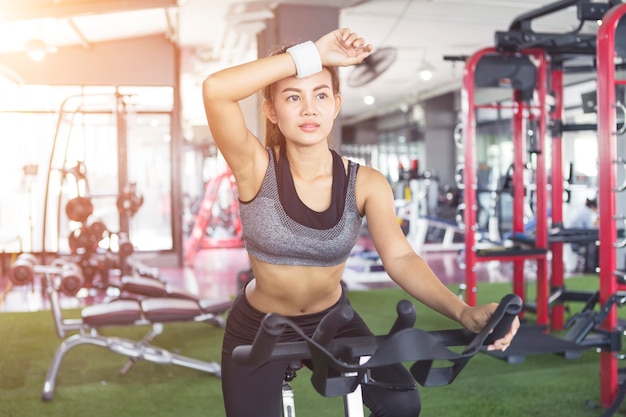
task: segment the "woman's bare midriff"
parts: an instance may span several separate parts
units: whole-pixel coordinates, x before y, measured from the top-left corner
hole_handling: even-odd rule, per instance
[[[293,316],[316,313],[324,310],[334,305],[339,299],[342,293],[341,280],[345,264],[327,267],[272,265],[251,257],[251,264],[255,277],[246,287],[246,298],[253,307],[262,312],[272,312],[287,316]]]

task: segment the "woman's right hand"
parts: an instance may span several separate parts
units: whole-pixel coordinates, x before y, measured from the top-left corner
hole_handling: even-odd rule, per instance
[[[366,44],[364,39],[354,32],[347,28],[335,30],[325,35],[316,41],[315,44],[320,54],[323,66],[346,66],[355,65],[361,63],[365,58],[369,56],[373,48],[371,44]]]

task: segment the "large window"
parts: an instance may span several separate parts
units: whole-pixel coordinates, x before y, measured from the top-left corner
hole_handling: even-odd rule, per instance
[[[81,223],[68,219],[67,204],[77,197],[85,197],[94,208],[85,223],[101,220],[111,233],[127,232],[136,250],[169,250],[173,248],[171,204],[171,118],[173,106],[172,89],[168,87],[124,87],[0,86],[0,122],[3,127],[2,148],[0,155],[0,196],[0,250],[7,252],[65,252],[70,249],[69,236]],[[129,201],[135,204],[121,209],[120,201]],[[102,245],[115,244],[115,239],[110,239]]]

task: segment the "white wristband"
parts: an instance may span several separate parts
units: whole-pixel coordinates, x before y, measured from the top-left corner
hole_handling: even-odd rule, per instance
[[[285,51],[290,54],[296,66],[296,78],[304,78],[322,71],[322,64],[320,54],[312,40],[292,46]]]

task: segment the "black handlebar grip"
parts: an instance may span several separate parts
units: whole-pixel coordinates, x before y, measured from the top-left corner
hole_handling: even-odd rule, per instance
[[[312,337],[313,340],[322,346],[326,346],[337,333],[340,328],[347,324],[353,319],[354,311],[349,305],[343,305],[329,311],[319,323]]]
[[[285,318],[280,315],[273,313],[268,313],[263,319],[260,327],[256,335],[252,345],[237,346],[232,353],[233,359],[238,363],[242,365],[259,365],[265,362],[269,359],[274,348],[280,336],[283,332],[285,327]]]
[[[492,326],[493,328],[492,332],[488,335],[483,344],[489,345],[506,335],[510,328],[512,323],[517,315],[522,311],[523,304],[522,300],[518,295],[512,294],[508,294],[502,298],[496,310],[493,314],[491,319],[487,326]]]
[[[396,309],[397,313],[397,317],[392,326],[388,334],[389,335],[395,334],[397,332],[404,329],[411,328],[415,325],[416,319],[416,313],[415,309],[413,305],[410,301],[406,300],[401,300],[397,305]]]

